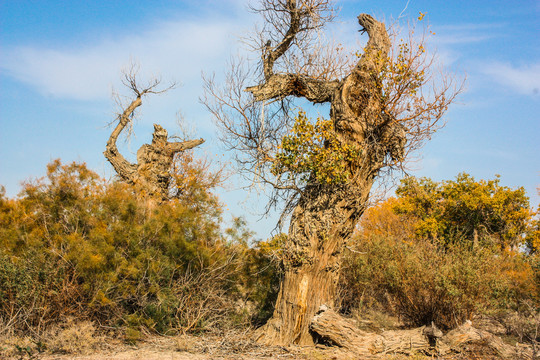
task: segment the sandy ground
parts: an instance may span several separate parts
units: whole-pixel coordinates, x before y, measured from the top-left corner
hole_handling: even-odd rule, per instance
[[[34,347],[29,347],[21,342],[9,344],[4,343],[2,347],[4,351],[0,351],[0,359],[65,360],[69,359],[86,360],[156,360],[160,359],[171,360],[251,360],[274,359],[294,360],[323,359],[338,359],[338,357],[323,355],[322,351],[314,348],[267,346],[261,346],[254,343],[241,334],[231,334],[224,336],[208,336],[204,337],[188,336],[165,337],[151,336],[144,341],[140,341],[135,345],[128,345],[121,339],[102,338],[91,344],[89,339],[76,339],[71,345],[63,344],[64,354],[47,350],[41,353]],[[25,352],[24,347],[30,350]]]
[[[358,356],[344,352],[337,347],[327,348],[321,346],[317,347],[307,347],[293,346],[289,347],[273,346],[264,346],[254,343],[250,338],[249,334],[241,332],[218,335],[193,336],[189,335],[179,336],[146,336],[144,341],[138,341],[135,346],[126,344],[125,339],[100,336],[82,336],[83,332],[79,332],[74,336],[63,336],[58,340],[49,342],[40,350],[36,343],[24,338],[0,339],[0,360],[66,360],[70,359],[83,360],[227,360],[265,360],[272,359],[295,360],[362,360]],[[441,357],[417,354],[411,356],[386,354],[373,358],[388,360],[427,360],[431,359],[450,360],[495,360],[501,358],[495,354],[478,345],[474,345],[461,352],[451,354]]]

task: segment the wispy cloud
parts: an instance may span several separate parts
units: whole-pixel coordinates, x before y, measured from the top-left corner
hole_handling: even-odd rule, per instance
[[[446,35],[441,35],[437,37],[433,40],[435,44],[442,45],[461,45],[481,42],[489,39],[494,37],[492,35],[480,34],[474,34],[460,33],[462,34]]]
[[[503,23],[462,23],[458,24],[432,24],[429,28],[428,45],[431,50],[436,52],[443,63],[447,66],[463,60],[464,57],[470,58],[470,53],[469,49],[473,47],[484,46],[495,38],[500,37],[501,29],[505,29]]]
[[[441,46],[466,45],[485,41],[496,37],[499,29],[503,28],[503,24],[490,23],[488,24],[465,24],[445,25],[437,26],[435,30],[437,35],[432,38],[434,43]]]
[[[540,63],[516,66],[506,63],[488,63],[482,66],[482,72],[486,75],[488,75],[491,80],[509,88],[521,94],[530,95],[538,95],[540,91]]]
[[[185,21],[162,23],[138,34],[125,34],[116,38],[103,39],[96,43],[68,49],[53,49],[36,46],[22,46],[4,50],[4,55],[0,61],[0,67],[3,73],[32,86],[44,94],[54,97],[87,100],[106,98],[110,95],[110,88],[119,77],[120,70],[132,61],[140,64],[142,70],[148,75],[163,74],[163,78],[172,78],[185,84],[194,78],[199,78],[202,69],[212,69],[224,58],[235,41],[235,34],[239,33],[238,23],[231,19],[215,18],[203,22]]]

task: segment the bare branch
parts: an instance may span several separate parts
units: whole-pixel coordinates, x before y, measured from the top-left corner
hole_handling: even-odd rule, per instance
[[[104,154],[122,180],[129,184],[136,185],[151,195],[157,195],[167,199],[170,179],[169,172],[171,168],[175,154],[195,147],[203,143],[204,139],[192,140],[180,142],[169,142],[167,131],[155,123],[152,143],[143,145],[137,152],[137,164],[129,163],[118,150],[116,143],[119,135],[126,127],[131,125],[137,108],[142,105],[142,97],[149,94],[161,94],[175,87],[174,83],[160,90],[161,79],[152,79],[144,87],[139,86],[137,77],[138,67],[132,64],[128,72],[124,72],[122,82],[136,96],[118,116],[117,123],[107,142]]]
[[[252,93],[256,101],[261,101],[275,99],[281,99],[287,96],[303,97],[314,103],[323,103],[331,101],[334,92],[338,87],[339,81],[326,81],[316,80],[303,75],[289,74],[279,74],[273,75],[262,85],[246,88],[247,91]]]
[[[253,93],[257,101],[277,99],[290,95],[300,97],[305,97],[316,103],[329,102],[332,91],[337,87],[335,81],[324,79],[319,76],[313,77],[297,68],[292,70],[290,65],[296,63],[295,67],[306,68],[313,67],[314,57],[306,57],[307,63],[294,61],[306,56],[301,56],[293,60],[289,59],[285,62],[285,68],[294,71],[283,74],[275,74],[276,62],[291,50],[291,46],[296,43],[298,51],[302,52],[307,48],[311,48],[312,37],[314,30],[321,28],[325,22],[330,21],[334,16],[330,1],[312,0],[270,0],[261,2],[261,7],[253,10],[261,14],[270,28],[262,31],[258,39],[266,43],[259,45],[262,52],[262,65],[264,77],[264,83],[258,86],[246,88],[246,91]],[[265,35],[269,38],[264,40]]]

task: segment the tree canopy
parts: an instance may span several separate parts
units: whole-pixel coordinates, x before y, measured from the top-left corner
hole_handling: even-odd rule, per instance
[[[428,178],[420,178],[408,177],[402,181],[396,192],[399,199],[394,208],[398,213],[410,215],[418,219],[415,227],[417,234],[443,243],[456,241],[494,243],[502,248],[522,246],[532,218],[532,213],[529,207],[529,200],[525,193],[524,188],[513,189],[501,185],[499,176],[491,180],[481,180],[477,181],[471,176],[465,173],[461,173],[453,180],[435,182]]]

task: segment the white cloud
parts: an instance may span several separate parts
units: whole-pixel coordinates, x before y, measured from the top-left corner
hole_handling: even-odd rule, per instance
[[[4,55],[0,61],[0,67],[3,73],[36,88],[45,95],[61,98],[88,100],[109,98],[111,85],[117,83],[121,69],[133,61],[139,64],[144,75],[163,75],[164,79],[173,79],[185,84],[195,78],[199,79],[202,69],[213,69],[226,58],[230,48],[236,41],[235,35],[239,33],[238,21],[220,18],[219,20],[207,19],[203,22],[169,22],[160,24],[138,34],[125,34],[113,39],[104,39],[94,44],[86,44],[76,48],[66,49],[53,49],[36,46],[22,46],[4,50]]]
[[[519,93],[527,95],[538,95],[540,91],[540,63],[518,66],[518,67],[505,63],[489,63],[482,66],[482,72],[490,77],[490,79]]]

